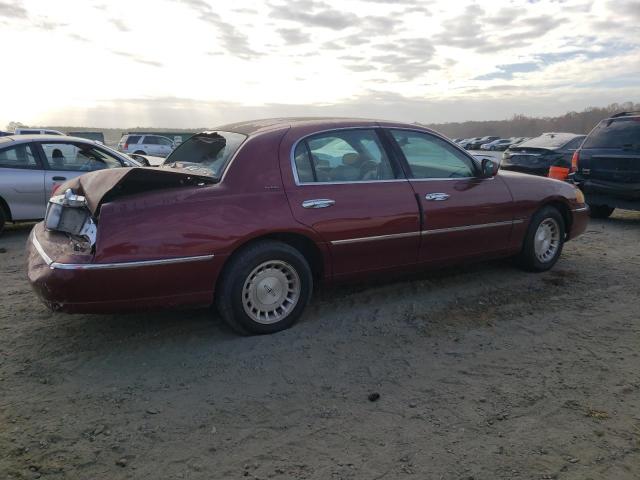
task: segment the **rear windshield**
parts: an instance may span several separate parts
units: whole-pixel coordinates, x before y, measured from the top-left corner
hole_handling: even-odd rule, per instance
[[[589,135],[585,141],[582,148],[619,148],[640,149],[640,118],[619,118],[621,119],[606,120],[602,121]]]
[[[163,165],[168,165],[197,170],[199,174],[209,175],[219,180],[225,167],[225,166],[247,137],[242,134],[232,132],[217,131],[213,132],[205,132],[194,135],[179,145],[166,159]]]
[[[576,138],[576,135],[570,134],[544,134],[540,136],[531,139],[519,144],[516,148],[535,148],[554,149],[561,148],[575,138]]]

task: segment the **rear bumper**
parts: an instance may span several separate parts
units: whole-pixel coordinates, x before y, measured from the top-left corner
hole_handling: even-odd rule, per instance
[[[210,305],[213,300],[213,288],[224,259],[210,255],[199,257],[186,257],[108,264],[59,262],[54,258],[55,246],[48,240],[42,224],[38,224],[32,231],[27,242],[27,276],[32,287],[44,304],[52,310],[73,313],[106,313],[192,305]]]
[[[589,207],[585,205],[586,206],[572,210],[572,223],[569,231],[567,236],[567,240],[570,240],[576,237],[585,232],[589,222]]]
[[[631,183],[615,182],[580,178],[580,177],[576,175],[573,180],[587,196],[592,195],[604,195],[613,198],[629,201],[636,201],[640,203],[640,183]]]

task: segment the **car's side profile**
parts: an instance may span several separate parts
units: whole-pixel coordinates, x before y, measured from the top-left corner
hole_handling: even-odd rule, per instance
[[[46,220],[35,227],[30,237],[28,276],[35,290],[50,308],[70,312],[100,312],[183,305],[216,305],[222,316],[235,330],[244,333],[270,333],[286,328],[300,317],[317,282],[331,282],[515,255],[524,268],[540,272],[551,268],[558,259],[564,242],[585,231],[589,211],[580,192],[572,184],[514,173],[497,173],[497,166],[487,159],[480,162],[445,138],[428,129],[400,123],[341,119],[276,119],[228,125],[193,136],[174,151],[162,168],[90,173],[63,185],[59,196],[52,198]]]
[[[142,155],[148,155],[160,157],[166,157],[171,153],[174,147],[174,142],[170,139],[161,135],[145,134],[126,134],[121,137],[116,149],[121,152]]]
[[[26,135],[0,137],[0,233],[6,222],[11,222],[42,219],[45,214],[48,200],[54,188],[69,179],[93,170],[129,166],[140,166],[140,163],[117,152],[95,141],[67,136],[38,134]]]

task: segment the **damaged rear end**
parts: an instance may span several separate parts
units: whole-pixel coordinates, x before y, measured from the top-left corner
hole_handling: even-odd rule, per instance
[[[157,254],[146,254],[143,250],[125,260],[109,251],[101,251],[102,224],[105,220],[102,215],[102,206],[113,203],[132,204],[151,195],[161,193],[170,199],[178,193],[182,194],[210,186],[216,182],[212,177],[178,169],[131,168],[92,172],[64,183],[58,190],[59,194],[50,199],[44,221],[34,227],[28,241],[28,278],[37,294],[50,309],[71,312],[93,312],[125,310],[171,304],[198,303],[195,298],[184,298],[178,283],[188,284],[193,274],[204,273],[193,267],[198,263],[202,270],[213,255],[193,255],[185,257]],[[124,233],[132,219],[124,216],[123,223],[114,228]],[[128,243],[130,249],[144,239],[132,238]],[[110,225],[108,235],[112,235],[115,221],[108,219]],[[110,261],[110,255],[116,260]]]

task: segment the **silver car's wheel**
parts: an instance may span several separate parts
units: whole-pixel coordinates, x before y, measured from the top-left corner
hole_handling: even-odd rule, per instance
[[[534,237],[534,250],[537,258],[542,264],[554,259],[560,245],[560,227],[557,221],[553,218],[546,218],[539,224]]]
[[[250,318],[258,323],[266,325],[276,323],[287,317],[296,306],[300,297],[301,284],[299,275],[291,265],[281,260],[274,260],[261,263],[248,276],[243,287],[242,299],[244,311]]]

